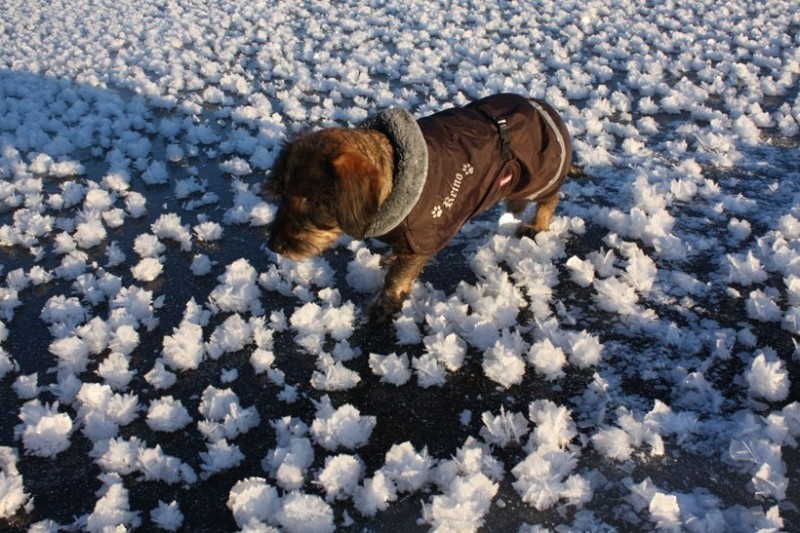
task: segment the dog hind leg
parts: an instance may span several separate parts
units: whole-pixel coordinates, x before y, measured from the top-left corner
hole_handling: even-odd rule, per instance
[[[536,214],[530,224],[522,224],[517,231],[517,236],[520,237],[526,236],[530,238],[534,238],[536,234],[547,230],[549,226],[559,201],[559,195],[556,193],[538,201],[537,202]]]

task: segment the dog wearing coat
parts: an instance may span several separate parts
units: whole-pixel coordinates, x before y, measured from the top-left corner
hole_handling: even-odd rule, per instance
[[[314,256],[332,246],[343,233],[359,239],[374,237],[391,245],[391,252],[382,263],[388,268],[383,289],[371,305],[369,315],[372,323],[385,323],[399,310],[429,258],[442,249],[466,221],[503,200],[511,212],[520,213],[532,202],[538,206],[531,222],[522,224],[517,235],[532,236],[547,229],[559,200],[559,190],[567,175],[580,173],[572,164],[572,145],[565,123],[547,103],[512,94],[495,94],[459,108],[451,108],[417,120],[407,111],[396,107],[376,114],[356,128],[330,128],[303,135],[284,145],[265,187],[280,200],[268,245],[274,252],[298,260]]]

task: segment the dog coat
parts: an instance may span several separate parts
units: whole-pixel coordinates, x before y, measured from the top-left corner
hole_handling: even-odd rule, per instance
[[[414,253],[428,255],[440,251],[467,220],[504,199],[540,201],[557,192],[564,180],[571,161],[571,144],[566,126],[554,110],[544,102],[510,94],[499,94],[476,101],[462,108],[452,108],[415,121],[407,111],[396,109],[388,110],[365,122],[364,126],[377,129],[387,135],[393,143],[396,161],[393,192],[379,210],[375,220],[368,230],[368,236],[382,236],[402,232]]]

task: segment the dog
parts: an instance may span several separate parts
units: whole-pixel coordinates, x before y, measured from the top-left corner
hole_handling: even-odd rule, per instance
[[[358,239],[374,237],[391,245],[391,252],[381,263],[388,268],[383,289],[369,307],[370,323],[386,324],[400,308],[428,260],[443,248],[465,222],[503,199],[511,212],[520,213],[533,201],[537,206],[534,218],[520,227],[517,235],[532,237],[548,228],[559,199],[559,191],[567,176],[580,174],[580,169],[572,164],[572,144],[565,123],[548,103],[512,94],[498,94],[416,120],[406,109],[394,108],[376,114],[355,128],[330,128],[302,135],[283,146],[265,184],[268,193],[279,200],[278,210],[270,232],[268,247],[278,254],[298,261],[319,254],[333,245],[343,233]]]

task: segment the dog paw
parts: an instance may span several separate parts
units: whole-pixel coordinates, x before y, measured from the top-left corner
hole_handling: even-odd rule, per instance
[[[376,326],[383,326],[388,324],[396,313],[402,308],[402,300],[395,299],[385,293],[381,293],[371,304],[369,310],[369,316],[370,324]]]
[[[518,228],[516,232],[516,237],[522,239],[523,237],[527,237],[533,240],[538,232],[533,225],[522,223]]]

